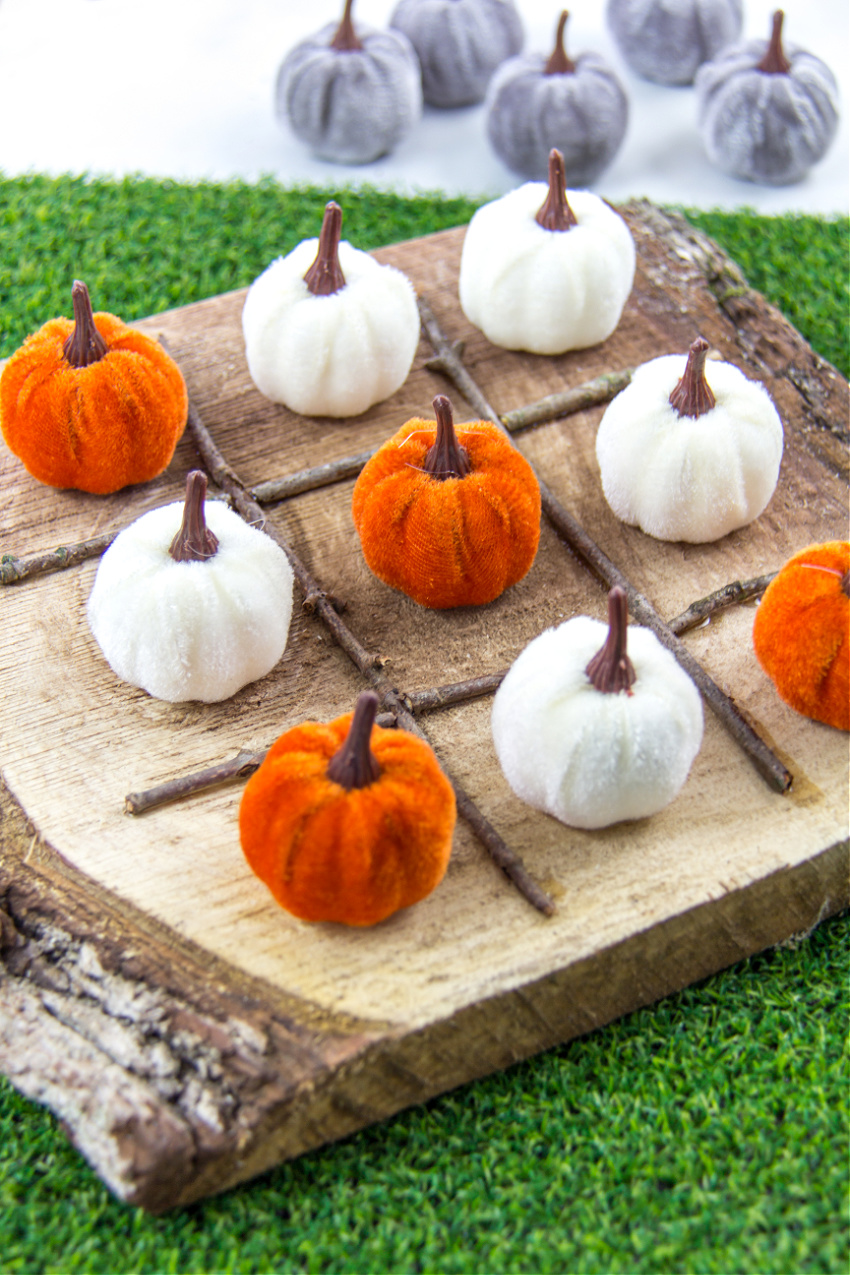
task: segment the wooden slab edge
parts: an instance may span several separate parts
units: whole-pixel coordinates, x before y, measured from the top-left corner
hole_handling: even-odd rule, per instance
[[[47,845],[0,868],[0,1067],[21,1092],[53,1110],[81,1152],[118,1198],[156,1214],[222,1191],[279,1163],[467,1082],[588,1032],[793,935],[806,932],[850,903],[847,842],[838,843],[797,868],[780,870],[552,974],[407,1034],[390,1025],[324,1017],[315,1007],[284,999],[277,990],[210,963],[209,954],[159,939],[147,920],[76,873],[60,870]],[[0,838],[6,848],[39,842],[20,807],[5,790],[0,793]]]

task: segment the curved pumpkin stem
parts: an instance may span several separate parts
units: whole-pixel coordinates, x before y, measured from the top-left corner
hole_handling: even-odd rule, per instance
[[[330,47],[340,52],[350,52],[362,49],[362,44],[356,33],[351,16],[351,12],[353,0],[346,0],[343,17],[331,43]]]
[[[108,352],[107,344],[95,325],[90,297],[86,284],[79,280],[75,280],[72,289],[72,300],[75,326],[73,331],[63,344],[63,356],[70,365],[76,368],[87,367],[103,358]]]
[[[378,697],[373,691],[363,691],[358,698],[346,739],[330,760],[326,770],[327,777],[349,791],[366,787],[377,781],[381,773],[380,766],[370,747],[370,740],[378,705]]]
[[[178,562],[197,561],[204,561],[214,556],[217,551],[219,542],[215,536],[206,526],[204,508],[204,504],[207,487],[206,475],[200,470],[194,470],[187,475],[185,502],[181,527],[170,545],[169,552],[173,560]]]
[[[564,162],[562,153],[554,147],[549,154],[548,176],[549,188],[545,202],[538,211],[535,218],[538,225],[547,230],[561,232],[566,231],[577,225],[578,221],[567,200]]]
[[[668,401],[677,411],[678,415],[697,418],[715,407],[716,399],[705,377],[705,363],[707,353],[710,347],[708,341],[700,336],[695,339],[690,348],[684,373],[671,393]]]
[[[756,68],[766,74],[787,74],[792,67],[784,52],[781,39],[784,14],[782,10],[778,10],[773,14],[771,36],[765,53],[761,61],[757,64]]]
[[[325,208],[316,258],[304,276],[304,281],[311,293],[317,296],[331,295],[345,287],[346,281],[341,268],[338,254],[342,222],[342,210],[336,202],[330,200]]]
[[[564,32],[569,13],[565,9],[560,16],[557,29],[554,49],[547,62],[544,71],[544,75],[563,74],[574,74],[577,66],[567,55],[564,46]]]
[[[432,405],[435,411],[437,428],[435,441],[424,457],[422,469],[432,477],[441,481],[451,478],[463,478],[472,471],[467,450],[460,445],[454,428],[452,406],[447,396],[439,395],[434,398]]]
[[[609,631],[604,645],[590,661],[585,671],[595,689],[603,693],[615,693],[624,692],[631,694],[631,687],[636,679],[634,667],[627,653],[627,633],[628,607],[626,593],[621,587],[615,586],[608,594]]]

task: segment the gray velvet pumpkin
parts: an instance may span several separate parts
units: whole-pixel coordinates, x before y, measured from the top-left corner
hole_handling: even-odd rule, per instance
[[[811,166],[824,156],[838,129],[838,88],[831,71],[820,59],[795,46],[782,47],[781,33],[783,13],[776,11],[770,40],[753,40],[734,45],[700,69],[696,81],[698,123],[709,160],[732,176],[770,185],[783,185],[801,180]]]
[[[390,19],[390,26],[406,35],[416,51],[421,66],[424,101],[433,106],[447,108],[458,107],[482,101],[493,72],[504,60],[522,50],[524,36],[522,22],[512,0],[400,0]]]
[[[567,187],[578,188],[590,185],[612,161],[624,138],[628,119],[628,99],[609,63],[593,52],[581,54],[573,61],[564,53],[563,36],[567,12],[560,16],[554,51],[549,58],[538,54],[525,54],[506,60],[493,76],[486,99],[486,129],[493,150],[512,171],[527,179],[540,181],[547,179],[550,151],[554,148],[562,153]]]
[[[422,92],[418,59],[408,39],[398,31],[355,30],[351,18],[352,0],[347,0],[341,24],[329,24],[291,49],[279,69],[276,86],[276,113],[320,158],[351,164],[370,163],[393,149],[406,137],[422,115]]]
[[[652,81],[672,85],[691,84],[700,65],[717,55],[719,51],[739,37],[742,27],[742,0],[608,0],[606,15],[609,28],[620,53],[627,64],[637,75]]]

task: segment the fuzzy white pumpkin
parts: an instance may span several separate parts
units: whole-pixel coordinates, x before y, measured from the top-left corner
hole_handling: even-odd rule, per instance
[[[518,798],[574,827],[592,829],[656,813],[678,795],[702,742],[703,718],[700,695],[692,681],[648,628],[628,627],[628,655],[625,650],[626,602],[623,591],[615,588],[609,596],[609,626],[585,616],[576,617],[534,639],[511,666],[493,701],[492,728],[495,749],[505,777]],[[608,690],[597,689],[593,678],[613,687]]]
[[[121,532],[102,558],[87,605],[89,627],[111,668],[122,680],[168,702],[225,700],[245,685],[266,675],[279,661],[287,641],[292,609],[293,573],[284,551],[264,533],[248,525],[222,502],[202,503],[207,481],[201,471],[194,471],[187,479],[187,499],[150,511]],[[193,556],[176,561],[169,549],[188,536]]]
[[[767,391],[731,364],[719,361],[704,364],[709,343],[698,337],[688,355],[668,355],[639,366],[629,385],[608,405],[597,434],[596,449],[604,494],[616,517],[658,539],[700,543],[713,541],[757,518],[768,504],[777,483],[783,447],[783,425]]]
[[[419,341],[419,315],[414,288],[404,274],[339,239],[342,213],[333,201],[327,205],[320,238],[303,241],[292,252],[272,263],[250,287],[242,316],[247,361],[252,380],[263,395],[305,416],[354,417],[395,392],[406,381]]]
[[[562,155],[555,149],[550,154],[550,181],[528,183],[477,210],[470,222],[463,245],[459,279],[459,298],[464,314],[494,345],[549,355],[592,346],[606,339],[616,328],[633,284],[635,251],[631,233],[622,218],[592,192],[565,190]]]

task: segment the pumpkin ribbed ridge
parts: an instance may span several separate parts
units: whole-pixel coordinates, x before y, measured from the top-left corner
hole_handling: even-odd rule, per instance
[[[806,547],[791,558],[767,588],[756,613],[753,630],[753,644],[759,663],[774,683],[781,698],[801,714],[844,730],[850,729],[850,600],[842,587],[842,579],[850,567],[850,542],[835,541]]]
[[[454,792],[430,748],[410,733],[373,726],[370,743],[382,774],[369,786],[348,791],[327,778],[327,764],[346,738],[354,714],[347,714],[329,723],[305,722],[282,735],[247,784],[240,809],[240,833],[243,851],[250,866],[286,910],[304,920],[337,922],[368,927],[421,900],[440,883],[448,865],[456,813]]]
[[[414,418],[377,451],[363,470],[354,489],[352,512],[367,564],[377,577],[425,606],[438,609],[489,603],[526,574],[536,556],[540,526],[540,489],[529,465],[495,424],[479,421],[456,426],[459,444],[467,450],[473,471],[463,478],[435,479],[422,471],[422,463],[437,434],[434,423]]]
[[[63,344],[75,328],[72,319],[52,319],[28,339],[9,360],[0,379],[0,423],[6,443],[36,479],[57,488],[73,488],[104,495],[134,483],[146,482],[166,469],[185,426],[189,399],[179,368],[157,343],[109,313],[96,313],[94,323],[109,347],[106,356],[87,367],[75,368],[63,357]]]

